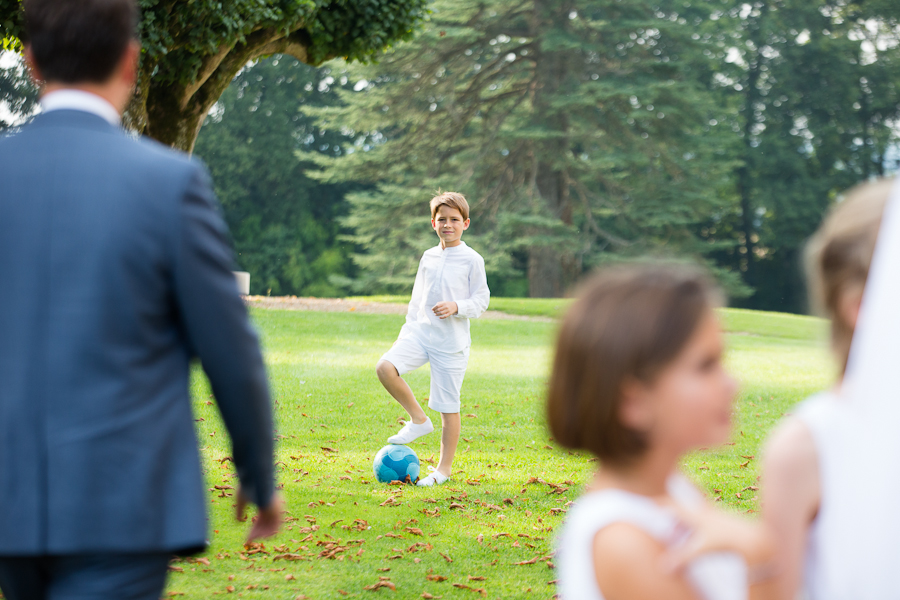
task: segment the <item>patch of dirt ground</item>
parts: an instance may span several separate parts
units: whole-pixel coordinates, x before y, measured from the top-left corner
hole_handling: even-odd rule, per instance
[[[353,312],[363,314],[392,314],[401,315],[406,314],[408,305],[396,303],[381,303],[362,300],[351,300],[347,299],[286,296],[243,296],[247,305],[267,309],[289,310],[323,312]],[[547,322],[553,322],[552,318],[514,315],[498,311],[488,310],[480,317],[486,319],[496,319]]]

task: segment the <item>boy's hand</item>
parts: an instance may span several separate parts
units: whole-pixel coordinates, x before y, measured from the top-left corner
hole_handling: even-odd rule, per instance
[[[450,301],[442,301],[435,305],[432,309],[435,315],[442,319],[447,318],[458,313],[458,306],[456,302]]]

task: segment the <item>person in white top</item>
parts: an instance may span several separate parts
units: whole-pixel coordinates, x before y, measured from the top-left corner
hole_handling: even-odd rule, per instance
[[[454,192],[445,192],[431,199],[432,226],[441,241],[439,245],[426,251],[420,261],[405,322],[393,347],[384,354],[376,366],[377,376],[386,389],[408,413],[410,419],[397,434],[388,438],[390,444],[406,444],[433,431],[434,427],[401,375],[430,362],[432,371],[428,407],[441,413],[442,427],[440,463],[430,474],[416,482],[420,487],[444,483],[449,478],[460,433],[460,393],[467,366],[471,342],[469,319],[480,317],[488,307],[490,294],[487,283],[483,258],[460,239],[470,223],[468,203],[462,195]]]
[[[561,600],[740,600],[748,597],[748,566],[768,560],[771,549],[763,528],[715,510],[677,469],[685,453],[698,448],[722,444],[729,439],[736,384],[722,366],[723,340],[714,308],[718,303],[718,293],[700,272],[673,264],[607,269],[592,279],[565,317],[560,330],[547,399],[548,424],[555,440],[565,448],[588,451],[600,458],[600,466],[586,490],[570,510],[557,542],[558,587]],[[696,557],[700,547],[707,553]]]
[[[896,430],[900,417],[900,344],[900,190],[889,179],[858,186],[836,205],[808,246],[808,269],[812,295],[831,322],[831,343],[838,362],[839,379],[833,389],[810,398],[774,432],[767,446],[762,471],[763,520],[776,537],[778,552],[768,598],[793,600],[802,589],[809,600],[876,600],[900,597],[900,522],[896,506],[900,493],[900,438]]]

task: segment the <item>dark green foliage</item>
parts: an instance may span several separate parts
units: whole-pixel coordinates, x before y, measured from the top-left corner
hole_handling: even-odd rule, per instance
[[[652,253],[710,261],[739,305],[801,312],[806,310],[802,271],[802,247],[838,194],[861,180],[884,174],[898,139],[893,125],[900,117],[900,57],[896,8],[876,1],[847,4],[785,0],[629,3],[601,0],[557,2],[494,0],[487,2],[437,2],[430,26],[413,42],[394,49],[378,66],[348,68],[352,76],[370,82],[364,93],[342,92],[346,108],[314,111],[325,128],[337,123],[356,132],[359,144],[375,149],[331,161],[328,177],[380,182],[378,189],[350,197],[353,208],[347,222],[364,252],[355,258],[363,270],[359,290],[399,291],[407,289],[420,251],[432,242],[425,204],[434,188],[459,189],[474,199],[473,226],[467,238],[486,255],[491,283],[507,294],[556,295],[589,267],[612,259]]]
[[[0,50],[13,50],[18,49],[20,45],[19,38],[21,36],[23,27],[23,20],[20,8],[21,4],[21,0],[0,0]]]
[[[297,162],[294,152],[299,149],[335,156],[346,141],[340,132],[323,132],[298,110],[299,105],[320,106],[336,101],[328,83],[335,85],[327,69],[312,68],[291,57],[274,56],[242,71],[222,96],[201,130],[195,151],[209,166],[234,242],[238,266],[251,273],[251,292],[255,294],[335,296],[343,291],[333,280],[353,273],[345,244],[336,241],[338,230],[337,218],[344,213],[346,205],[343,198],[348,186],[320,185],[306,177],[310,164]]]
[[[428,227],[427,201],[437,187],[461,191],[471,199],[473,225],[466,238],[486,259],[492,287],[501,294],[560,295],[587,269],[612,257],[632,257],[648,253],[702,257],[708,248],[691,231],[711,216],[733,212],[733,197],[718,193],[728,186],[728,138],[707,123],[721,111],[701,81],[702,69],[711,70],[692,35],[698,23],[678,17],[666,3],[585,0],[556,3],[495,0],[488,2],[436,2],[429,26],[412,42],[390,51],[376,67],[350,68],[351,77],[370,82],[364,93],[341,92],[344,108],[311,110],[326,128],[339,125],[356,132],[358,146],[371,149],[330,161],[329,178],[379,182],[379,189],[350,196],[352,211],[346,223],[365,252],[355,257],[365,274],[358,282],[362,291],[397,291],[409,287],[420,252],[435,241]],[[734,292],[742,287],[724,273]]]
[[[15,120],[28,115],[33,111],[37,100],[37,90],[29,78],[25,68],[21,61],[16,62],[7,67],[0,67],[0,106]],[[12,124],[0,116],[0,132]]]
[[[715,29],[722,66],[715,80],[723,103],[739,109],[728,121],[740,138],[732,156],[742,164],[735,174],[743,212],[724,227],[711,225],[704,236],[711,240],[739,239],[738,252],[729,251],[718,254],[719,262],[741,271],[756,293],[742,304],[756,308],[802,312],[806,310],[802,271],[802,247],[838,194],[861,180],[885,174],[886,156],[897,140],[893,124],[900,115],[900,52],[887,15],[871,12],[877,2],[844,6],[822,1],[792,0],[761,0],[738,7],[725,2]]]
[[[127,124],[134,129],[175,147],[190,151],[206,114],[239,71],[252,59],[277,53],[286,53],[312,65],[331,58],[366,61],[391,44],[410,37],[416,25],[426,15],[425,0],[175,0],[139,0],[142,15],[140,34],[143,50],[138,88],[128,111]],[[14,0],[0,0],[0,37],[5,47],[17,47],[21,29],[20,3]]]

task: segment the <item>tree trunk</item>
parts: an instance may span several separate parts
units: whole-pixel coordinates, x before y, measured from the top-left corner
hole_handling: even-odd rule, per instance
[[[146,135],[166,145],[191,153],[202,125],[209,111],[240,70],[257,57],[280,53],[288,54],[304,62],[308,61],[307,49],[311,43],[308,33],[301,29],[288,34],[282,29],[260,29],[246,36],[242,42],[223,46],[214,54],[205,57],[195,80],[187,85],[154,82],[150,74],[157,68],[156,64],[142,63],[138,83],[124,119],[125,125],[138,133]]]
[[[565,167],[567,157],[570,152],[568,134],[569,123],[566,114],[552,106],[553,98],[560,93],[567,76],[569,56],[567,52],[558,50],[547,51],[541,48],[536,58],[535,78],[537,83],[533,103],[534,116],[537,127],[550,131],[555,135],[541,141],[535,150],[536,174],[534,182],[543,212],[567,225],[572,225],[572,211],[567,173]],[[530,297],[561,297],[575,277],[575,259],[556,246],[546,245],[532,248],[529,253],[528,266],[529,293]],[[535,0],[534,5],[534,32],[552,32],[567,26],[570,7],[560,5],[554,0]]]
[[[753,54],[752,60],[748,60],[745,100],[743,109],[745,118],[743,132],[744,150],[744,163],[738,171],[738,187],[740,196],[741,218],[741,230],[744,238],[743,245],[745,265],[743,265],[744,279],[748,286],[755,288],[758,283],[756,271],[756,244],[754,240],[756,233],[752,195],[753,187],[751,169],[754,151],[753,141],[755,128],[758,122],[756,116],[757,106],[761,99],[759,88],[759,82],[764,60],[762,49],[764,42],[764,21],[768,11],[768,4],[764,1],[759,8],[759,15],[756,20],[750,20],[748,26],[750,30],[749,40],[754,44],[751,50]]]

